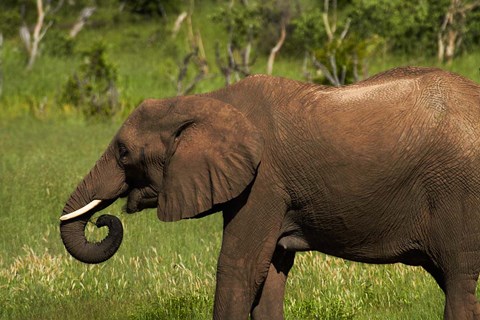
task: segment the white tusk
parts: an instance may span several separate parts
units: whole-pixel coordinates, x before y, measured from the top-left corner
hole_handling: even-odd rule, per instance
[[[63,214],[60,218],[61,221],[64,221],[72,219],[77,217],[80,216],[96,207],[97,205],[101,203],[102,200],[94,200],[90,202],[90,203],[83,207],[71,213],[64,215]]]

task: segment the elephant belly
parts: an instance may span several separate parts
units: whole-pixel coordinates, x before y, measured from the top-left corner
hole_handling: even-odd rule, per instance
[[[287,213],[282,229],[282,234],[277,245],[288,251],[316,251],[353,261],[379,264],[401,262],[412,265],[420,265],[426,258],[422,245],[418,235],[423,228],[422,215],[424,211],[420,207],[414,208],[409,204],[413,202],[406,202],[390,212],[375,211],[379,208],[357,207],[351,210],[333,210],[329,212],[315,211],[291,211]]]

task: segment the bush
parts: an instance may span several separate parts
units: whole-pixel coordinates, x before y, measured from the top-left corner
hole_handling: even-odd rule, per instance
[[[313,10],[309,11],[292,20],[290,28],[292,32],[290,38],[286,42],[287,51],[300,51],[297,53],[302,53],[306,50],[309,51],[323,47],[328,40],[325,31],[322,15],[322,11],[318,8],[314,8]]]
[[[137,14],[144,16],[153,17],[158,16],[163,17],[167,15],[167,11],[176,11],[178,5],[178,1],[158,0],[124,0],[122,1],[125,5],[127,10],[132,13]]]
[[[375,33],[384,39],[387,39],[387,44],[394,52],[410,54],[420,51],[431,55],[435,55],[437,48],[437,33],[442,23],[447,8],[450,2],[449,0],[421,0],[413,2],[400,0],[353,0],[349,15],[352,19],[352,29],[362,37],[367,38]]]
[[[335,85],[341,85],[352,84],[369,76],[369,63],[371,59],[375,54],[378,49],[384,45],[384,40],[378,36],[374,36],[364,39],[353,33],[351,33],[342,41],[335,39],[331,43],[326,43],[323,47],[313,50],[313,54],[316,60],[325,66],[333,75],[335,72],[332,65],[332,59],[334,59],[337,76],[340,81]],[[333,84],[325,76],[322,72],[312,79],[315,83],[327,85]]]
[[[19,10],[9,10],[5,9],[0,6],[0,33],[2,33],[8,38],[18,35],[18,31],[21,24],[21,19],[20,15]]]
[[[54,29],[46,33],[45,40],[43,46],[49,55],[56,57],[66,57],[71,56],[74,52],[74,41],[66,32],[62,32],[58,30]]]
[[[106,55],[106,47],[102,42],[98,42],[93,45],[91,49],[83,53],[84,59],[78,70],[66,83],[63,91],[62,100],[64,103],[71,104],[82,111],[82,113],[88,117],[99,117],[108,118],[115,114],[119,109],[118,92],[115,83],[117,79],[117,70],[115,66],[108,62]]]

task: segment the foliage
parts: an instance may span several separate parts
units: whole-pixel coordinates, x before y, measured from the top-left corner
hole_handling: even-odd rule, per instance
[[[262,28],[263,20],[262,12],[258,4],[255,3],[248,6],[242,5],[235,5],[230,7],[229,5],[219,6],[215,12],[211,16],[212,21],[218,24],[226,31],[230,38],[232,45],[236,48],[241,48],[254,39],[258,39],[258,36]]]
[[[246,4],[237,3],[233,5],[226,4],[218,7],[216,11],[211,16],[212,21],[222,27],[226,32],[235,48],[241,48],[249,43],[253,43],[258,50],[263,53],[268,53],[278,37],[281,23],[290,16],[291,4],[289,1],[255,1],[250,1]]]
[[[7,39],[16,37],[19,33],[19,29],[22,24],[25,20],[32,21],[35,19],[36,15],[35,3],[33,1],[23,0],[2,0],[0,3],[0,32],[2,32]]]
[[[53,29],[46,34],[43,46],[47,54],[54,57],[68,57],[74,54],[75,44],[74,39],[71,38],[65,31],[57,29]]]
[[[169,11],[176,11],[178,7],[178,1],[166,0],[120,0],[120,2],[124,3],[127,10],[132,13],[144,16],[153,17],[165,17]]]
[[[460,49],[465,52],[466,51],[471,50],[477,46],[480,42],[480,7],[477,7],[469,13],[466,23],[464,33],[464,38]]]
[[[351,19],[347,18],[337,21],[337,11],[325,13],[317,7],[306,13],[299,16],[293,20],[291,24],[292,33],[290,44],[296,50],[303,50],[306,54],[305,69],[307,66],[309,57],[313,57],[313,62],[312,66],[315,70],[312,77],[312,71],[304,70],[307,79],[318,83],[339,85],[350,84],[368,76],[368,66],[369,62],[376,51],[383,43],[383,39],[376,35],[369,34],[365,35],[361,35],[356,32],[350,27]],[[327,33],[325,20],[326,16],[332,33],[330,37]]]
[[[18,34],[18,29],[21,23],[21,19],[19,10],[8,9],[4,7],[0,3],[0,32],[4,34],[6,38],[10,38]]]
[[[336,77],[340,77],[339,82],[340,85],[351,84],[369,76],[369,63],[375,53],[383,44],[383,39],[377,36],[373,36],[367,39],[363,39],[353,33],[342,40],[336,39],[320,48],[313,50],[313,54],[316,60],[331,69],[338,68]],[[317,74],[317,77],[313,79],[314,82],[322,84],[332,84],[326,78],[324,74]]]
[[[90,50],[83,52],[84,61],[79,68],[67,82],[64,88],[62,99],[65,103],[71,104],[80,109],[88,117],[96,116],[105,117],[109,117],[116,113],[119,107],[118,94],[116,86],[117,74],[117,70],[115,66],[109,62],[106,56],[106,45],[102,42],[96,42]]]
[[[292,34],[288,42],[290,47],[297,50],[300,49],[309,51],[320,48],[327,42],[327,38],[322,16],[322,12],[319,8],[315,8],[307,12],[292,20],[291,25]]]
[[[361,37],[370,37],[375,33],[387,41],[387,45],[394,51],[408,54],[420,51],[424,54],[434,55],[436,53],[437,37],[437,33],[450,0],[424,0],[414,1],[392,0],[353,0],[352,5],[349,10],[352,21],[352,27]]]

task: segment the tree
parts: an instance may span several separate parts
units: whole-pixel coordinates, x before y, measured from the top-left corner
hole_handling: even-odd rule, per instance
[[[480,7],[480,1],[476,0],[477,1],[450,0],[450,4],[446,12],[442,23],[439,29],[437,37],[438,37],[438,53],[437,55],[439,62],[443,62],[447,59],[447,63],[451,63],[456,53],[457,49],[463,41],[463,37],[466,29],[467,19],[469,14],[476,9]]]
[[[436,51],[436,43],[438,28],[447,4],[447,0],[421,0],[415,1],[393,0],[353,0],[349,15],[352,19],[352,27],[359,36],[366,38],[376,34],[385,40],[387,45],[390,50],[401,54],[416,54],[420,51],[424,54],[434,55]]]
[[[237,80],[249,74],[251,65],[255,62],[255,59],[251,59],[252,52],[269,52],[269,57],[267,63],[267,73],[271,74],[276,56],[284,44],[287,34],[288,25],[291,18],[291,2],[283,0],[269,0],[265,1],[243,1],[236,3],[233,1],[219,8],[212,16],[213,21],[219,24],[227,32],[226,55],[226,62],[221,58],[220,49],[220,44],[217,44],[217,63],[226,79],[227,84],[231,83],[231,76]]]
[[[77,71],[70,78],[64,87],[62,99],[65,103],[71,104],[83,112],[86,117],[110,117],[118,111],[119,105],[118,93],[116,85],[117,75],[117,70],[115,66],[109,62],[106,56],[106,47],[104,43],[100,42],[95,42],[90,50],[83,52],[84,61]]]
[[[262,22],[260,10],[258,4],[247,4],[235,5],[233,1],[229,4],[219,8],[212,16],[212,20],[223,28],[227,34],[226,52],[227,58],[223,61],[220,49],[220,45],[217,41],[216,48],[216,61],[218,66],[225,78],[226,85],[232,83],[232,76],[236,81],[250,73],[250,57],[255,40],[258,39],[258,35],[260,31]]]
[[[338,19],[337,0],[324,0],[323,10],[315,9],[293,20],[292,24],[293,30],[292,41],[305,51],[303,67],[304,76],[307,81],[313,81],[338,86],[355,82],[368,76],[368,62],[377,47],[382,44],[382,39],[377,36],[362,37],[352,29],[352,22],[351,18]]]
[[[190,94],[194,90],[197,83],[204,79],[207,73],[208,67],[206,59],[199,56],[199,52],[198,47],[191,52],[186,55],[183,60],[181,65],[179,67],[179,72],[176,80],[177,86],[177,95],[180,96]],[[196,74],[194,78],[187,84],[185,84],[185,79],[186,79],[189,67],[192,63],[196,70]]]
[[[270,6],[268,9],[268,16],[277,16],[277,19],[274,18],[273,21],[278,20],[280,21],[277,24],[279,32],[278,40],[274,46],[270,51],[270,54],[267,63],[267,74],[271,75],[273,71],[273,68],[275,57],[282,47],[286,39],[287,33],[287,26],[289,23],[291,16],[291,10],[289,3],[284,1],[280,1],[280,3],[275,3],[275,6]]]
[[[79,17],[78,17],[76,22],[70,30],[69,35],[70,38],[75,38],[77,34],[81,31],[87,22],[88,20],[93,14],[96,10],[96,7],[85,7],[85,8],[81,10]]]
[[[27,70],[31,70],[37,57],[38,53],[39,45],[46,33],[53,23],[53,20],[51,20],[45,25],[45,17],[50,14],[50,15],[56,13],[60,8],[63,4],[63,0],[59,0],[56,8],[52,8],[49,0],[45,8],[42,0],[36,0],[37,16],[37,20],[32,32],[31,33],[25,22],[20,29],[20,36],[27,50],[28,54],[28,59]]]
[[[172,29],[172,38],[175,38],[181,27],[184,21],[186,21],[187,34],[187,38],[190,50],[179,64],[179,70],[178,75],[175,80],[178,96],[189,94],[195,89],[196,85],[208,75],[209,69],[205,51],[201,34],[198,28],[194,31],[192,17],[194,10],[194,1],[191,2],[189,12],[183,12],[178,16]],[[188,74],[192,72],[193,69],[196,75],[193,77],[188,77]]]

